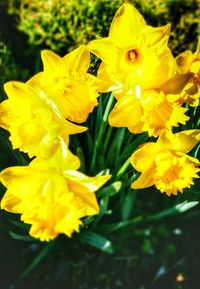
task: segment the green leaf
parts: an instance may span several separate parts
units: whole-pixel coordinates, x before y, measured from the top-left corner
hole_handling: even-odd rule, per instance
[[[76,151],[76,153],[80,160],[81,164],[80,171],[84,173],[85,173],[85,160],[82,148],[80,147],[78,147]]]
[[[28,231],[30,227],[30,225],[28,225],[28,224],[16,221],[9,221],[17,227],[26,231]]]
[[[105,232],[108,233],[110,233],[124,228],[131,225],[135,225],[139,224],[143,222],[143,218],[142,216],[138,216],[131,220],[127,221],[118,222],[104,225],[102,225],[100,229]]]
[[[136,192],[137,191],[130,189],[124,199],[122,205],[122,221],[127,221],[130,217],[133,210],[133,207],[136,196]]]
[[[41,262],[49,253],[55,245],[55,243],[56,239],[55,239],[49,243],[44,247],[41,250],[38,255],[34,258],[32,262],[26,269],[19,277],[17,280],[18,281],[22,279],[26,276]]]
[[[29,235],[21,235],[17,233],[10,231],[9,232],[10,236],[14,239],[17,240],[26,241],[30,242],[37,241],[37,240]]]
[[[103,197],[117,195],[115,194],[119,193],[120,190],[122,186],[122,182],[118,181],[117,181],[106,187],[105,187],[97,192],[97,197]]]
[[[176,215],[177,214],[183,213],[188,210],[192,208],[198,204],[200,202],[196,201],[192,201],[192,202],[185,201],[172,207],[173,208],[169,208],[157,213],[157,214],[147,217],[146,218],[141,216],[136,217],[131,220],[113,223],[101,226],[101,230],[107,233],[109,232],[109,233],[114,231],[119,230],[131,225],[136,225],[150,222],[154,221],[158,221],[164,218]]]
[[[192,201],[190,202],[186,201],[182,203],[176,205],[175,208],[178,212],[182,213],[188,210],[189,210],[195,206],[199,204],[199,202],[197,201]]]
[[[100,250],[109,254],[112,254],[113,252],[113,247],[111,241],[110,241],[104,237],[94,232],[90,231],[83,231],[77,235],[77,238],[81,241],[94,247],[100,249]]]
[[[131,155],[140,145],[145,143],[149,138],[148,134],[146,133],[142,133],[141,135],[137,135],[130,143],[126,143],[126,147],[125,145],[124,148],[120,156],[119,157],[119,162],[124,162],[124,160],[125,160],[131,156]]]
[[[102,101],[102,97],[99,97],[99,101],[97,109],[96,120],[95,133],[95,139],[97,139],[99,131],[100,126],[101,127],[103,116],[103,112]]]
[[[162,218],[168,217],[178,213],[183,213],[188,210],[192,208],[198,204],[199,203],[198,201],[194,201],[188,202],[189,201],[185,201],[176,205],[171,208],[169,208],[158,213],[146,219],[147,223],[149,221],[158,220]]]

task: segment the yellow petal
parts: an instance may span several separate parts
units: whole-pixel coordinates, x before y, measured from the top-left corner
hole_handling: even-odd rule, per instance
[[[98,86],[99,92],[108,92],[121,89],[122,88],[122,84],[120,83],[116,83],[118,82],[113,79],[112,79],[106,66],[104,62],[102,62],[99,67],[97,74],[98,81]]]
[[[167,25],[159,27],[155,27],[147,26],[144,28],[143,33],[147,35],[148,37],[148,46],[151,47],[151,46],[157,48],[155,47],[159,47],[160,52],[162,52],[162,46],[164,50],[166,47],[168,40],[171,28],[171,24],[167,24]]]
[[[54,153],[51,157],[41,158],[35,158],[30,164],[31,167],[35,168],[39,168],[45,170],[48,168],[52,168],[62,172],[66,170],[75,170],[79,169],[80,165],[80,161],[78,157],[71,153],[71,152],[67,147],[65,143],[61,138],[60,141]]]
[[[62,59],[62,58],[52,51],[48,50],[43,50],[41,53],[42,62],[43,62],[44,71],[50,76],[53,74],[54,75],[56,75],[63,74],[63,73],[65,70],[64,63]]]
[[[180,146],[179,150],[184,153],[186,153],[192,150],[195,146],[200,140],[200,129],[195,129],[197,130],[189,130],[176,133],[175,136],[179,141],[180,142]]]
[[[17,114],[18,113],[22,111],[22,102],[24,107],[23,107],[24,112],[25,114],[27,109],[28,110],[30,110],[33,103],[37,107],[40,103],[40,98],[35,97],[35,93],[34,91],[30,89],[30,87],[23,83],[15,81],[11,81],[4,84],[4,89],[9,99],[13,102],[13,103]],[[24,108],[25,107],[26,107],[26,111]]]
[[[108,38],[104,38],[91,41],[88,45],[89,50],[106,63],[113,62],[111,63],[116,63],[117,61],[116,57],[117,51],[117,49],[114,45],[110,38],[106,37]]]
[[[172,150],[173,148],[179,150],[180,143],[178,139],[175,136],[170,130],[163,130],[157,142],[158,146],[160,150]]]
[[[45,87],[44,86],[44,72],[40,72],[36,74],[27,81],[26,83],[30,85],[30,86],[34,86],[37,87],[37,86],[41,88]]]
[[[29,167],[21,167],[15,166],[17,167],[12,167],[4,169],[0,174],[0,180],[4,186],[8,188],[1,202],[1,208],[9,211],[15,213],[23,213],[25,209],[30,209],[32,202],[35,198],[40,190],[41,182],[45,181],[46,175],[40,175],[33,169]]]
[[[86,184],[82,184],[78,182],[69,181],[69,190],[72,191],[73,191],[74,195],[75,198],[80,205],[84,207],[84,211],[85,215],[93,215],[98,213],[99,211],[99,207],[97,202],[96,197],[93,191],[89,190],[87,186],[84,185]]]
[[[77,182],[81,184],[82,185],[86,186],[90,191],[94,192],[97,190],[107,182],[111,177],[111,175],[97,176],[93,177],[89,177],[77,171],[66,170],[64,173],[66,178],[70,180],[71,181]]]
[[[1,209],[3,209],[9,212],[15,213],[19,214],[23,212],[23,206],[21,204],[21,198],[16,197],[18,196],[13,196],[13,194],[11,192],[7,191],[5,195],[3,197],[1,201]]]
[[[143,17],[142,16],[134,6],[128,3],[124,3],[118,10],[115,15],[113,19],[110,27],[109,36],[112,40],[120,45],[120,42],[126,42],[128,45],[128,41],[130,42],[131,38],[139,34],[141,30],[145,27],[146,23]]]
[[[66,120],[65,122],[65,126],[63,126],[63,132],[65,129],[66,134],[75,134],[85,132],[88,128],[84,126],[80,126],[72,123]]]
[[[0,103],[0,127],[4,128],[5,129],[9,129],[9,122],[7,120],[10,118],[12,118],[11,114],[10,101],[8,100],[6,100]]]
[[[137,171],[141,172],[146,170],[150,167],[151,167],[158,152],[156,143],[147,143],[142,146],[136,151],[132,154],[130,161],[132,165]]]
[[[194,58],[194,56],[192,52],[188,50],[180,54],[176,57],[177,69],[178,73],[182,74],[186,74],[186,73],[190,72],[190,67],[192,62]]]
[[[137,180],[132,183],[131,188],[136,189],[140,189],[149,187],[153,185],[154,185],[153,172],[154,174],[154,167],[151,167],[151,168],[143,172],[142,173]]]
[[[109,121],[110,125],[117,127],[127,127],[131,132],[136,133],[142,132],[141,127],[142,129],[143,122],[141,125],[142,107],[139,101],[140,100],[134,99],[134,95],[129,95],[124,97],[123,97],[118,100],[117,103],[111,112],[109,116]]]
[[[89,67],[90,63],[90,53],[86,45],[81,45],[81,46],[64,56],[63,59],[64,60],[68,71],[71,72],[77,71],[80,73],[86,73]]]
[[[193,76],[195,74],[191,73],[186,73],[188,74],[184,74],[176,75],[165,82],[160,88],[160,90],[164,92],[166,94],[179,94],[190,80]]]

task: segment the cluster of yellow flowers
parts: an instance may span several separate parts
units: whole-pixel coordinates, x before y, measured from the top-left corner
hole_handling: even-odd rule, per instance
[[[199,102],[200,72],[200,46],[194,54],[189,51],[184,52],[175,59],[167,46],[171,25],[155,28],[147,25],[144,19],[130,3],[124,3],[119,9],[113,19],[108,37],[92,41],[87,45],[83,45],[73,51],[62,58],[50,51],[42,51],[43,71],[37,74],[25,83],[11,81],[5,84],[5,88],[8,98],[0,104],[0,126],[10,131],[10,140],[14,149],[19,149],[34,158],[28,166],[19,166],[7,168],[0,173],[0,180],[8,188],[1,202],[1,207],[7,211],[21,214],[21,220],[31,225],[30,234],[35,237],[48,241],[61,233],[71,236],[74,231],[78,231],[82,222],[80,218],[98,213],[99,209],[94,192],[110,179],[111,175],[89,177],[77,171],[80,166],[80,160],[68,150],[69,135],[85,132],[87,128],[78,124],[84,123],[89,115],[98,104],[98,97],[100,92],[112,92],[117,101],[109,116],[109,122],[111,126],[120,127],[127,127],[131,133],[136,133],[148,132],[149,136],[158,137],[157,142],[146,143],[131,156],[131,163],[142,175],[132,184],[133,188],[144,188],[154,185],[162,192],[166,192],[168,196],[174,194],[193,184],[193,178],[197,178],[199,161],[195,158],[191,157],[186,154],[196,145],[200,138],[200,130],[191,130],[172,134],[172,127],[184,124],[189,118],[186,114],[185,104],[197,106]],[[96,77],[87,72],[90,64],[90,51],[102,60]]]
[[[27,83],[9,82],[5,84],[5,90],[9,98],[0,104],[0,125],[9,131],[13,148],[17,148],[24,152],[28,153],[29,157],[35,157],[28,166],[20,167],[11,167],[2,171],[0,177],[2,182],[8,189],[1,202],[1,208],[11,212],[22,214],[20,219],[31,225],[30,235],[44,240],[54,239],[60,232],[70,236],[74,230],[78,231],[81,223],[80,218],[98,213],[99,207],[94,192],[112,177],[110,175],[89,177],[77,171],[80,166],[80,162],[77,156],[73,155],[68,149],[69,135],[84,132],[87,128],[73,123],[82,123],[87,119],[88,115],[97,104],[98,91],[97,78],[87,73],[90,62],[90,54],[86,46],[82,46],[62,58],[50,51],[42,51],[42,57],[44,70],[33,77]]]

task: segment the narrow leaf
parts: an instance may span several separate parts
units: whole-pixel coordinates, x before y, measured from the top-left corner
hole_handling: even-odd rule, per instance
[[[79,239],[85,243],[86,243],[94,247],[99,249],[104,252],[111,254],[113,253],[113,247],[111,241],[110,241],[104,237],[98,234],[91,231],[83,231],[78,235],[78,239]]]
[[[33,242],[37,241],[36,239],[28,235],[21,235],[17,233],[10,231],[9,232],[10,235],[13,239],[18,240],[31,242],[35,241]]]
[[[56,239],[54,240],[49,243],[44,247],[41,250],[38,255],[34,258],[32,262],[26,269],[19,277],[17,280],[18,280],[18,281],[22,279],[26,276],[41,262],[49,253],[55,245],[56,241]]]
[[[97,197],[101,197],[112,196],[118,193],[119,193],[120,190],[122,185],[122,182],[118,181],[116,182],[115,182],[108,186],[102,189],[97,192]]]

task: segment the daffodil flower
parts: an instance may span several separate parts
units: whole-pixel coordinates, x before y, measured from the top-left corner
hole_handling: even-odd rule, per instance
[[[98,79],[94,76],[88,73],[87,74],[90,64],[90,53],[86,46],[83,45],[69,53],[63,57],[60,57],[52,51],[46,50],[42,51],[41,55],[43,63],[44,69],[43,71],[37,74],[28,81],[31,85],[42,88],[41,89],[45,92],[48,97],[54,101],[64,116],[64,117],[73,122],[80,123],[85,122],[88,116],[98,104],[97,99],[98,95]]]
[[[89,177],[77,171],[80,165],[79,159],[75,156],[62,144],[58,148],[53,157],[47,159],[37,158],[32,161],[28,166],[19,166],[7,168],[0,173],[0,180],[7,189],[6,193],[1,201],[1,208],[10,212],[20,214],[22,221],[31,225],[30,231],[30,235],[43,241],[48,241],[56,237],[59,233],[63,233],[70,237],[74,231],[79,231],[79,228],[82,223],[81,218],[85,216],[91,216],[99,212],[99,207],[94,192],[99,189],[102,185],[110,179],[111,175]]]
[[[179,96],[172,94],[166,94],[162,91],[156,90],[146,90],[142,91],[140,86],[135,86],[135,93],[130,93],[118,99],[116,104],[109,116],[109,121],[110,125],[117,127],[127,127],[129,131],[133,133],[137,133],[148,132],[149,136],[154,136],[156,137],[160,135],[162,131],[166,129],[170,130],[174,126],[178,126],[180,122],[181,124],[185,124],[189,117],[185,115],[187,109],[180,106],[177,102]]]
[[[138,179],[132,184],[132,188],[137,189],[146,188],[154,185],[163,193],[165,192],[169,197],[171,194],[175,195],[179,192],[183,192],[183,188],[189,188],[194,183],[193,178],[198,178],[198,173],[200,170],[196,167],[200,165],[200,162],[195,158],[186,154],[193,149],[200,139],[200,130],[189,130],[173,134],[169,131],[163,131],[157,142],[146,143],[131,156],[131,163],[135,169],[141,173]]]
[[[86,127],[82,127],[74,124],[66,120],[58,108],[55,102],[48,98],[44,91],[38,87],[34,87],[29,84],[26,84],[18,82],[9,82],[4,85],[8,98],[0,104],[0,126],[10,131],[10,139],[14,149],[19,148],[22,152],[27,152],[30,157],[45,155],[51,155],[59,144],[61,138],[68,144],[69,135],[72,134],[80,133],[86,130]]]
[[[116,13],[110,27],[109,36],[101,39],[91,41],[88,45],[90,50],[97,56],[102,59],[102,63],[100,67],[98,77],[106,82],[102,90],[109,90],[114,90],[115,94],[119,93],[123,95],[131,90],[134,90],[136,85],[140,86],[144,89],[155,89],[160,86],[171,77],[173,76],[176,70],[176,63],[167,45],[170,31],[170,25],[155,28],[148,26],[140,13],[129,3],[124,3]]]
[[[177,67],[177,69],[178,73],[183,74],[189,73],[189,72],[193,73],[193,78],[192,76],[189,82],[185,87],[182,93],[182,102],[186,102],[192,106],[197,106],[199,105],[200,93],[200,39],[198,45],[196,52],[195,50],[195,54],[188,50],[182,53],[176,57]]]

